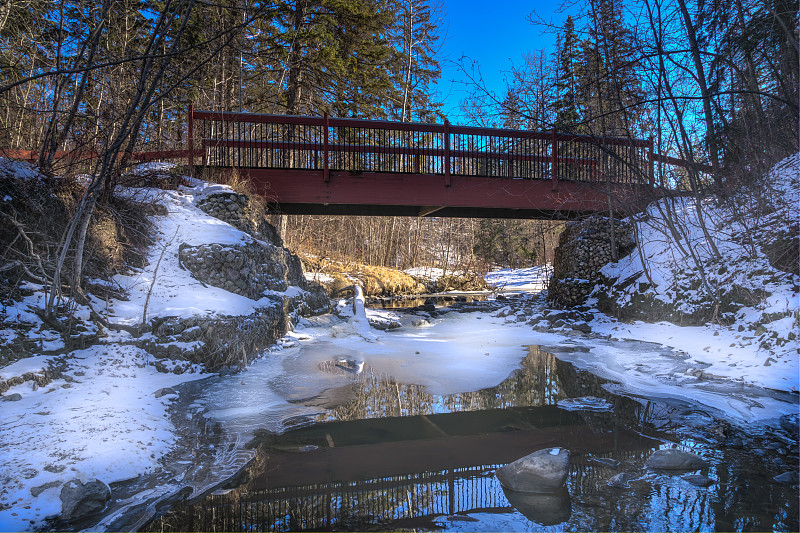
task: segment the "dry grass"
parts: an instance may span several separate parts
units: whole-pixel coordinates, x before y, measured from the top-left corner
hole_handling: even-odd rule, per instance
[[[0,198],[10,197],[14,202],[0,202],[0,252],[4,264],[9,266],[0,273],[0,296],[3,300],[16,298],[16,288],[26,281],[43,284],[52,280],[60,243],[66,227],[84,191],[83,183],[69,176],[56,178],[20,179],[7,175],[0,175]],[[149,241],[151,225],[146,216],[157,213],[157,206],[128,198],[114,198],[96,207],[87,232],[84,263],[85,278],[107,279],[130,266],[142,266]],[[72,260],[68,257],[62,279],[69,279]]]
[[[399,270],[382,267],[365,265],[352,261],[337,261],[329,259],[321,259],[315,256],[301,253],[300,256],[306,272],[318,272],[332,277],[335,281],[323,284],[331,294],[357,281],[362,285],[365,296],[390,296],[416,294],[422,294],[427,292],[426,286],[413,277]]]

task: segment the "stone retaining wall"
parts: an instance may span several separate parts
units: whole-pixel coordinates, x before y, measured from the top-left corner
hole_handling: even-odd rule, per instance
[[[230,224],[240,230],[276,246],[284,247],[278,231],[262,217],[252,205],[248,196],[230,191],[209,196],[198,202],[197,207],[206,213]]]
[[[582,221],[568,223],[560,238],[554,254],[553,275],[548,286],[548,301],[557,306],[570,307],[582,304],[593,289],[596,281],[600,278],[600,269],[612,260],[611,226],[608,218],[595,216]],[[624,221],[614,220],[614,236],[618,259],[624,257],[634,248],[633,231],[632,225]]]
[[[198,246],[180,244],[178,253],[181,266],[186,269],[200,282],[261,302],[254,312],[246,316],[202,316],[154,318],[150,323],[150,334],[134,342],[158,358],[202,364],[212,370],[225,366],[244,366],[253,355],[271,345],[302,316],[324,313],[330,310],[330,300],[324,288],[305,279],[299,258],[282,247],[276,229],[249,207],[249,197],[232,192],[225,192],[207,197],[199,202],[198,207],[207,213],[251,235],[255,239],[239,244],[205,244]],[[180,372],[185,364],[160,365],[166,370]]]

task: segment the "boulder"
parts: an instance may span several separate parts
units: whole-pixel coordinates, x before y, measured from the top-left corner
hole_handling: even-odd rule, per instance
[[[160,398],[167,395],[174,395],[178,393],[173,389],[169,387],[165,387],[167,388],[162,388],[156,391],[154,395],[155,395],[155,398]]]
[[[702,475],[687,475],[682,477],[682,479],[693,485],[700,487],[707,487],[713,484],[713,481],[707,477]]]
[[[792,486],[798,484],[798,471],[789,471],[772,478],[777,482],[786,485]]]
[[[799,418],[797,414],[791,414],[789,415],[784,415],[779,418],[779,423],[782,428],[796,439],[798,438],[798,433],[800,433],[800,426],[798,423]]]
[[[60,497],[62,504],[61,518],[65,521],[74,521],[97,513],[103,510],[110,497],[110,489],[106,484],[99,480],[90,481],[84,484],[79,479],[75,479],[63,484]]]
[[[592,333],[592,329],[591,326],[584,322],[579,322],[577,323],[576,323],[571,326],[573,330],[578,331],[584,334],[588,334]]]
[[[662,470],[694,470],[708,467],[709,463],[698,456],[689,452],[676,449],[662,449],[654,452],[646,462],[647,468]]]
[[[18,393],[13,393],[8,395],[2,396],[2,399],[6,401],[18,401],[22,400],[22,396]]]
[[[569,469],[569,451],[558,447],[539,450],[500,468],[496,472],[496,476],[503,487],[516,491],[539,493],[555,492],[564,485]]]

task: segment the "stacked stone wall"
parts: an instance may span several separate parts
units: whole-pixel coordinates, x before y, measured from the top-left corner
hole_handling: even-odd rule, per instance
[[[187,270],[200,282],[258,301],[258,307],[248,316],[225,316],[159,317],[150,321],[150,334],[134,342],[159,358],[203,364],[210,369],[247,364],[249,357],[267,347],[284,334],[299,317],[323,313],[330,309],[330,301],[324,287],[305,279],[299,258],[284,248],[276,230],[253,209],[247,196],[231,192],[208,196],[198,203],[198,207],[208,214],[228,223],[253,237],[251,241],[234,244],[205,244],[198,246],[180,244],[178,254],[181,266]],[[180,364],[162,365],[166,370],[179,371],[184,367]],[[300,289],[288,291],[292,286]]]
[[[283,247],[283,243],[276,229],[264,219],[262,215],[252,203],[248,196],[233,192],[226,192],[211,195],[198,202],[197,207],[206,213],[233,226],[242,231],[276,246]]]
[[[612,246],[616,246],[617,258],[625,257],[634,247],[633,228],[629,222],[613,220],[614,233],[612,245],[611,223],[608,218],[595,216],[579,222],[569,222],[561,235],[554,255],[553,274],[548,287],[548,301],[557,306],[570,307],[581,305],[592,291],[596,282],[600,277],[600,269],[614,259]]]

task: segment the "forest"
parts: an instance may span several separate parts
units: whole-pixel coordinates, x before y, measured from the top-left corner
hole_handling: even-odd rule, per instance
[[[658,183],[702,196],[713,192],[723,199],[798,148],[798,8],[796,0],[642,0],[594,0],[561,6],[570,15],[560,22],[547,21],[531,12],[531,52],[517,61],[502,95],[483,85],[480,70],[494,67],[441,56],[441,41],[446,38],[446,7],[435,0],[304,0],[265,2],[250,0],[115,0],[89,1],[5,0],[0,6],[0,155],[30,158],[46,174],[69,179],[88,174],[87,192],[69,209],[60,244],[29,263],[50,279],[62,279],[62,268],[71,272],[69,284],[81,286],[87,227],[109,210],[111,191],[132,164],[131,154],[143,150],[175,150],[185,146],[187,108],[299,115],[369,118],[419,122],[457,121],[463,124],[653,139],[658,151],[683,161],[682,167],[657,166]],[[329,217],[296,215],[275,218],[289,247],[306,253],[401,268],[425,264],[482,269],[543,264],[550,260],[562,224],[556,221],[490,220],[390,217]],[[458,61],[471,95],[462,102],[459,116],[446,117],[438,87],[443,61]],[[555,51],[536,50],[538,34],[556,34]],[[3,209],[4,219],[15,220],[12,209]]]

